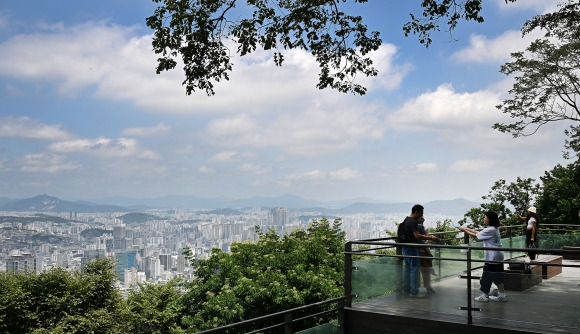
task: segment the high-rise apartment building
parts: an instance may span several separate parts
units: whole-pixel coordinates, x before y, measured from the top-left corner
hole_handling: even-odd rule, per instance
[[[117,274],[120,281],[124,282],[125,269],[136,268],[137,264],[136,258],[137,252],[135,251],[124,251],[120,252],[115,252],[115,262]]]
[[[126,226],[123,224],[119,225],[117,225],[113,227],[113,245],[115,250],[124,249],[126,249],[125,239],[126,237]]]
[[[284,230],[284,227],[290,224],[290,219],[288,211],[284,208],[280,207],[276,207],[271,210],[271,216],[270,225],[276,229],[276,230],[280,231]]]
[[[10,255],[10,256],[6,261],[6,272],[23,272],[36,271],[37,267],[37,258],[30,253],[17,252]]]

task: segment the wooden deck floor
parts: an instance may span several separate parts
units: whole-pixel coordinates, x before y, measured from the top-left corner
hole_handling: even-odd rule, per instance
[[[549,279],[544,279],[541,283],[523,291],[507,291],[509,302],[478,302],[472,301],[471,307],[480,309],[472,312],[472,322],[471,327],[513,329],[517,331],[529,333],[580,333],[580,268],[565,268],[562,273]],[[360,302],[355,302],[351,309],[361,311],[394,316],[398,315],[405,316],[413,315],[418,320],[440,321],[461,324],[468,324],[468,312],[459,308],[467,306],[467,280],[454,277],[432,282],[436,294],[425,298],[417,299],[398,293],[373,298]],[[473,280],[471,287],[472,299],[480,294],[478,280]],[[580,265],[580,261],[565,261],[564,264],[571,264]]]

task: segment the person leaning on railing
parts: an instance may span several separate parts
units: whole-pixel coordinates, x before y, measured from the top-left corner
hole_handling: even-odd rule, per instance
[[[504,259],[504,255],[503,251],[497,250],[492,250],[484,249],[484,255],[485,261],[494,261],[485,263],[483,269],[483,273],[480,280],[480,290],[483,294],[475,298],[476,301],[485,302],[490,300],[503,302],[507,301],[507,296],[504,287],[504,267],[502,262]],[[476,238],[483,243],[483,247],[496,248],[501,248],[502,246],[499,228],[500,224],[497,213],[491,211],[485,212],[484,225],[489,225],[479,232],[465,227],[459,227],[460,230],[469,235]],[[490,296],[492,282],[498,287],[499,292],[497,296]]]
[[[408,245],[410,246],[403,246],[402,249],[405,265],[403,273],[403,293],[408,294],[413,298],[425,297],[425,294],[419,293],[420,271],[419,251],[417,246]],[[417,204],[412,207],[412,213],[402,222],[406,238],[406,243],[413,244],[418,244],[420,240],[430,240],[439,241],[440,239],[436,236],[428,236],[419,232],[418,221],[424,215],[424,206]]]

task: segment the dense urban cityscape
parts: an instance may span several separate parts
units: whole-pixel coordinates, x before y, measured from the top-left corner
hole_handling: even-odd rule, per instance
[[[0,271],[41,271],[56,267],[78,270],[86,262],[96,258],[110,258],[115,262],[118,279],[118,288],[129,289],[143,283],[162,283],[177,277],[188,279],[192,275],[188,260],[182,253],[187,246],[194,257],[200,259],[206,258],[214,247],[227,253],[234,242],[253,241],[257,239],[256,226],[263,230],[274,229],[280,234],[299,228],[305,228],[312,220],[324,216],[317,212],[306,212],[276,207],[267,209],[253,208],[237,212],[201,211],[155,210],[139,213],[114,212],[98,213],[58,212],[14,212],[0,211],[1,222]],[[369,213],[341,215],[341,225],[348,240],[388,237],[386,230],[394,231],[396,225],[405,217],[407,213],[394,213],[386,214]],[[451,217],[434,215],[430,217],[431,224]]]

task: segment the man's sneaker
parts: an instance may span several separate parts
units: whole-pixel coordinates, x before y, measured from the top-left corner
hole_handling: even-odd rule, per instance
[[[415,294],[410,294],[409,296],[412,298],[424,298],[426,295],[422,293],[417,293]]]
[[[427,294],[435,294],[435,292],[432,287],[428,287],[426,288]]]
[[[502,302],[507,302],[508,300],[508,296],[504,293],[505,294],[500,294],[496,296],[490,296],[489,299],[493,300],[491,301]]]
[[[489,297],[483,294],[475,298],[475,301],[485,302],[489,301]]]

